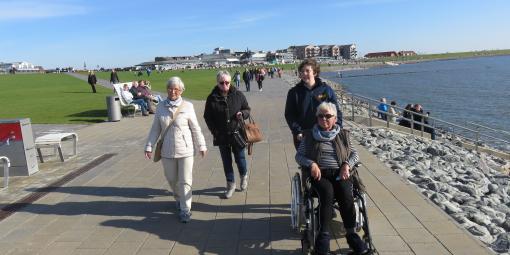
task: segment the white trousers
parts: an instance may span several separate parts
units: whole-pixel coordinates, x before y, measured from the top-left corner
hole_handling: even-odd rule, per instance
[[[164,170],[164,173],[171,188],[174,195],[175,200],[180,202],[180,209],[183,211],[191,211],[192,195],[192,172],[194,159],[192,155],[191,157],[179,158],[163,158],[161,159]]]

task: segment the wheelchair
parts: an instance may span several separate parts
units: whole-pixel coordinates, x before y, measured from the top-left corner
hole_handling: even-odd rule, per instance
[[[296,172],[292,179],[291,186],[291,225],[294,230],[298,231],[301,235],[302,254],[315,254],[315,241],[319,233],[320,226],[319,215],[319,210],[320,206],[317,193],[313,188],[311,182],[311,177],[302,177],[300,173]],[[355,231],[359,232],[363,229],[362,239],[367,245],[370,254],[374,254],[376,250],[374,246],[370,235],[366,204],[366,194],[364,190],[364,186],[361,181],[358,174],[357,169],[361,163],[357,163],[351,170],[351,178],[353,178],[353,191],[354,203],[356,214],[356,220]],[[339,210],[340,206],[336,201],[332,208]]]

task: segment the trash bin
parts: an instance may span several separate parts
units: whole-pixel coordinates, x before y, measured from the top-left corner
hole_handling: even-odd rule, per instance
[[[120,100],[118,96],[112,95],[113,96],[108,96],[106,97],[106,101],[108,116],[108,121],[112,122],[115,121],[120,121],[121,117]]]
[[[30,119],[28,118],[22,118],[18,119],[0,119],[0,156],[4,156],[10,159],[10,176],[28,176],[34,174],[39,170],[37,161],[35,144]],[[4,173],[0,173],[1,177]],[[1,167],[2,162],[0,162]]]

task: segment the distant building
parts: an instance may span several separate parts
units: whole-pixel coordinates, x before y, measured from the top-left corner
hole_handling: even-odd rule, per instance
[[[251,54],[250,62],[254,64],[267,64],[267,53],[262,51],[260,51]]]
[[[214,49],[213,54],[233,54],[234,52],[233,50],[229,49],[225,49],[221,47],[218,47]]]
[[[299,59],[303,60],[307,58],[312,58],[320,55],[320,49],[318,46],[310,45],[302,45],[300,46],[294,46],[295,48],[294,56],[295,55],[297,59]]]
[[[348,45],[343,45],[339,46],[340,50],[340,55],[341,55],[343,59],[348,59],[348,60],[357,58],[357,48],[355,44],[346,44]]]
[[[19,62],[5,63],[0,63],[0,70],[4,72],[9,72],[13,70],[16,72],[37,72],[41,71],[42,67],[33,65],[34,64],[24,61]]]
[[[398,54],[398,56],[413,56],[418,55],[413,51],[399,51]]]
[[[230,54],[217,53],[219,54],[213,53],[215,54],[202,54],[198,56],[201,62],[207,66],[214,66],[218,67],[220,66],[235,65],[240,64],[239,58],[236,57]]]
[[[385,52],[377,52],[369,53],[364,56],[367,58],[377,58],[390,57],[394,57],[398,56],[398,53],[394,51],[387,51]]]
[[[341,58],[340,51],[340,47],[337,45],[320,45],[318,46],[320,49],[320,56],[323,57],[327,57],[335,59],[337,59]]]

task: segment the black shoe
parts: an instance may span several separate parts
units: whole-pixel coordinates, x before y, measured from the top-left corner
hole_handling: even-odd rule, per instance
[[[354,252],[354,254],[360,254],[358,255],[368,254],[369,252],[368,248],[365,242],[361,239],[359,235],[355,233],[351,233],[346,235],[347,242],[349,246]]]
[[[143,116],[148,116],[150,115],[146,112],[142,113]]]

